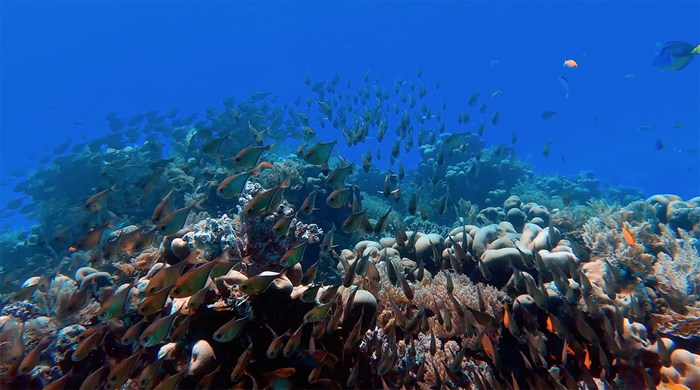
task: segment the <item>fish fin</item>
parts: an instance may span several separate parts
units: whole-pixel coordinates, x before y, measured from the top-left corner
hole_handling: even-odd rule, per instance
[[[700,45],[699,45],[695,47],[691,52],[691,54],[700,54]]]

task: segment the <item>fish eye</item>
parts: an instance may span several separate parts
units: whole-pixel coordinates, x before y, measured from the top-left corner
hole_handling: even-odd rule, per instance
[[[225,192],[225,188],[219,188],[218,192],[220,193],[224,193]]]
[[[117,377],[115,374],[114,376],[110,377],[109,380],[111,382],[112,382],[116,381]]]
[[[166,226],[165,225],[161,225],[160,228],[160,230],[164,231],[165,229],[166,231]]]
[[[173,292],[173,293],[178,295],[183,291],[179,288],[176,288]]]

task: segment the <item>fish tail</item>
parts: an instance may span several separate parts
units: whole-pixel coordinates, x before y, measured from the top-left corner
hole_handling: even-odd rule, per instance
[[[695,47],[691,52],[691,54],[700,54],[700,45],[699,45]]]

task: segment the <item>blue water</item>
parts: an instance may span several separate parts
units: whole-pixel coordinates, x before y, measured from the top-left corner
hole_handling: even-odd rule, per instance
[[[700,157],[687,154],[688,147],[700,150],[700,58],[680,72],[663,73],[650,65],[658,44],[672,39],[700,44],[700,3],[687,1],[431,2],[9,2],[0,2],[0,178],[10,179],[9,170],[21,167],[36,169],[36,160],[70,137],[75,144],[85,132],[88,140],[109,133],[105,115],[114,111],[127,118],[156,108],[164,112],[177,105],[184,115],[198,111],[202,120],[207,106],[219,107],[227,96],[247,97],[249,92],[269,90],[280,96],[279,102],[292,102],[299,93],[304,100],[310,91],[302,82],[308,70],[316,82],[340,73],[342,89],[350,77],[355,91],[367,70],[380,77],[380,85],[392,93],[395,79],[416,80],[416,65],[423,70],[429,104],[436,107],[447,101],[447,132],[468,130],[457,125],[458,112],[466,108],[477,124],[482,116],[465,102],[478,89],[488,103],[487,124],[494,109],[501,108],[501,121],[496,127],[488,126],[484,138],[488,146],[510,141],[511,131],[518,135],[518,156],[530,159],[539,172],[572,175],[588,169],[611,184],[636,185],[648,193],[675,193],[687,199],[700,194]],[[339,149],[359,163],[366,146]],[[0,189],[0,206],[13,196],[13,183]],[[318,138],[336,139],[340,132],[316,127]],[[539,114],[546,109],[561,110],[549,123],[541,120]],[[570,80],[570,96],[566,99],[559,75]],[[574,59],[581,65],[575,69],[561,67],[565,59]],[[553,139],[550,158],[542,156],[543,144]],[[402,157],[405,166],[415,165],[418,153],[413,149],[413,163]],[[656,139],[662,139],[666,147],[659,151],[654,149]],[[644,124],[655,127],[645,133],[636,129]],[[496,100],[488,96],[497,89],[503,91]],[[394,138],[383,144],[387,156]],[[442,88],[435,92],[434,81],[439,80]],[[673,128],[672,122],[682,123],[682,129]],[[376,151],[376,139],[367,143]],[[393,135],[394,121],[388,131]]]

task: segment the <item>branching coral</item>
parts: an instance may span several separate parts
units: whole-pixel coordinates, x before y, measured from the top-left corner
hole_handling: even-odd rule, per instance
[[[658,259],[653,268],[655,277],[659,283],[659,288],[667,294],[679,293],[683,296],[687,296],[692,297],[700,294],[700,256],[696,248],[685,242],[680,247],[677,253],[672,257],[662,252],[658,254]]]

